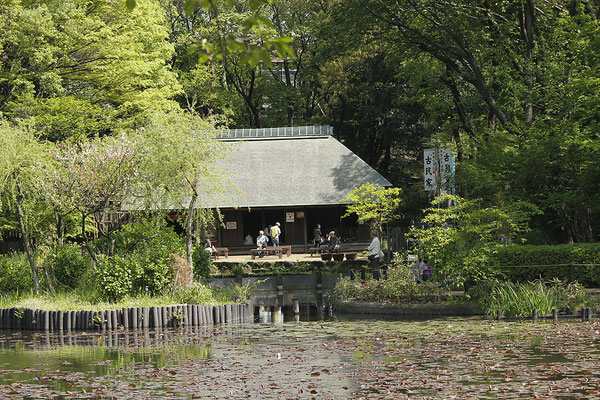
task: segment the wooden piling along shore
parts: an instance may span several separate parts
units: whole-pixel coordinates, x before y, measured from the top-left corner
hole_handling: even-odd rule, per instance
[[[202,326],[210,324],[252,322],[254,318],[254,307],[252,303],[244,304],[210,305],[181,305],[154,307],[126,307],[119,309],[96,311],[51,311],[35,309],[19,308],[0,309],[0,329],[15,330],[70,331],[75,330],[110,330],[122,328],[126,329],[175,327],[182,326]]]
[[[567,315],[559,314],[556,309],[552,309],[552,316],[542,316],[538,315],[538,310],[532,310],[532,315],[530,316],[508,317],[504,316],[502,310],[498,310],[496,317],[498,321],[531,320],[535,321],[542,320],[552,320],[553,322],[557,322],[561,319],[581,319],[582,322],[590,322],[594,319],[600,318],[600,315],[592,315],[592,311],[591,308],[582,308],[580,315]]]

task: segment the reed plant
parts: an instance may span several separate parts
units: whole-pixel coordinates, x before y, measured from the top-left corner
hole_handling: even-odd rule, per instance
[[[576,283],[564,283],[559,280],[547,281],[537,280],[532,282],[516,283],[511,282],[481,283],[477,289],[479,302],[488,314],[495,315],[501,310],[504,316],[531,316],[534,309],[540,315],[550,315],[554,308],[562,312],[570,312],[581,306],[585,305],[585,291],[582,286]]]

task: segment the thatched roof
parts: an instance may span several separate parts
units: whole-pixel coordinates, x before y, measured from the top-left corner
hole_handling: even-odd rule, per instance
[[[253,207],[335,205],[340,204],[350,191],[364,183],[370,182],[384,186],[392,186],[388,181],[350,150],[337,140],[329,135],[331,127],[300,127],[280,129],[274,134],[273,129],[228,131],[219,136],[223,140],[234,141],[232,152],[220,167],[232,173],[230,178],[234,186],[239,189],[239,193],[232,192],[219,196],[208,195],[202,200],[203,206],[224,208],[235,207]]]

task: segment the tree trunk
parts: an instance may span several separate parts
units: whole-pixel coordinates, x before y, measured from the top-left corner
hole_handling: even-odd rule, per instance
[[[188,208],[188,213],[186,221],[186,252],[188,264],[193,269],[193,258],[192,260],[193,252],[193,230],[192,232],[193,224],[193,214],[196,204],[198,196],[197,192],[194,189]]]
[[[86,233],[86,214],[82,212],[82,234],[84,241],[84,245],[86,249],[92,260],[92,268],[96,269],[97,263],[97,258],[95,254],[92,250],[89,244],[89,242]]]
[[[56,226],[56,230],[57,238],[59,245],[62,246],[64,242],[64,231],[63,220],[61,214],[57,211],[59,210],[55,209]]]
[[[19,225],[23,242],[25,249],[30,265],[32,273],[34,284],[34,288],[35,294],[39,294],[39,284],[38,271],[34,256],[29,241],[24,221],[22,206],[24,198],[20,184],[18,179],[15,175],[15,179],[17,187],[17,194],[16,203],[18,218]]]

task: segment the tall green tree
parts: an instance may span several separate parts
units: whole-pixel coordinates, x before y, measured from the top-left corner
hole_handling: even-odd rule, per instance
[[[186,218],[184,228],[186,236],[186,248],[188,264],[192,266],[193,245],[194,239],[198,237],[197,232],[213,221],[214,215],[212,210],[208,209],[210,199],[223,193],[230,188],[226,174],[219,166],[218,161],[227,155],[224,143],[215,139],[216,131],[212,122],[189,113],[180,112],[156,113],[144,130],[139,132],[144,138],[144,146],[143,161],[140,170],[140,184],[137,188],[138,201],[131,206],[154,210],[176,210],[185,212]]]
[[[169,33],[163,11],[155,1],[139,1],[135,11],[129,12],[121,0],[103,0],[90,2],[85,0],[43,0],[28,2],[17,0],[7,0],[0,5],[0,78],[0,109],[8,119],[30,119],[38,131],[50,140],[79,139],[89,136],[109,134],[119,127],[133,127],[143,125],[145,112],[150,109],[169,109],[174,105],[170,99],[181,89],[174,74],[167,63],[173,55],[173,46],[166,39]]]
[[[14,211],[17,217],[20,235],[30,264],[35,293],[38,294],[40,289],[40,282],[35,248],[32,242],[27,220],[31,213],[31,205],[39,199],[35,183],[41,167],[45,162],[47,148],[37,139],[31,129],[24,127],[15,127],[3,119],[0,123],[0,191],[4,194],[0,197],[5,200],[5,204],[0,205]]]

